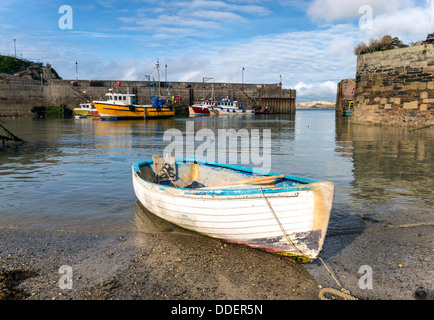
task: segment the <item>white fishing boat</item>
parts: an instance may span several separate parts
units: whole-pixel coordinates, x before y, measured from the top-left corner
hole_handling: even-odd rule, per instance
[[[218,115],[254,115],[256,111],[244,108],[243,108],[241,104],[237,101],[231,101],[228,99],[225,99],[217,101],[217,105],[214,109],[220,114]]]
[[[88,103],[81,103],[78,107],[73,109],[74,115],[77,118],[85,118],[91,116],[98,117],[99,115],[97,110],[91,102],[86,102]]]
[[[323,245],[327,230],[334,194],[334,184],[330,182],[263,172],[255,169],[207,162],[194,159],[175,159],[171,156],[164,159],[157,155],[151,160],[134,163],[132,167],[134,191],[141,204],[148,210],[161,218],[187,229],[212,237],[222,239],[226,241],[264,250],[291,257],[300,262],[308,262],[317,257]]]

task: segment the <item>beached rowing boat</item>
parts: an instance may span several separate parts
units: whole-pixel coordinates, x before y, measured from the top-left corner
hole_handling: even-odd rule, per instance
[[[255,169],[207,162],[194,159],[175,159],[170,157],[163,160],[160,156],[154,156],[153,160],[134,163],[132,167],[135,194],[145,208],[161,218],[187,229],[219,239],[292,257],[299,262],[308,262],[317,257],[322,247],[327,230],[334,194],[334,183],[263,172]]]

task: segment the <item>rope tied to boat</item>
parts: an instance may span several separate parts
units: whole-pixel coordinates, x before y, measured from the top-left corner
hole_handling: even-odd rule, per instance
[[[339,287],[340,291],[336,289],[330,288],[322,288],[319,293],[320,300],[333,300],[326,297],[325,295],[328,294],[334,295],[340,297],[345,300],[358,300],[357,298],[353,297],[347,289],[343,288],[321,257],[317,257],[323,264],[329,273],[335,281]],[[291,241],[283,226],[272,207],[265,195],[261,186],[260,188],[261,194],[279,226],[283,234],[287,240],[290,245],[303,256],[307,256]]]
[[[336,278],[321,257],[317,257],[323,264],[329,273],[335,281],[339,287],[340,291],[336,289],[332,288],[322,288],[319,293],[319,296],[321,300],[333,300],[326,297],[325,294],[329,293],[329,294],[337,296],[342,298],[345,300],[358,300],[357,298],[353,297],[350,293],[350,291],[342,287],[338,280]]]
[[[358,299],[352,296],[349,291],[343,288],[342,288],[340,292],[339,290],[332,288],[322,288],[319,293],[319,296],[321,300],[336,300],[334,299],[328,298],[324,295],[328,294],[336,296],[341,298],[345,300],[358,300]]]

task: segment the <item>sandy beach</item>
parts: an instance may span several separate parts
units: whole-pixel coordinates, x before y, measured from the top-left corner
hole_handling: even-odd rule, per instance
[[[300,299],[318,299],[317,284],[304,267],[279,256],[205,237],[182,229],[151,216],[140,217],[136,216],[136,221],[132,231],[128,233],[101,232],[95,233],[31,230],[0,229],[0,264],[4,270],[15,270],[20,278],[13,287],[24,299],[37,300],[67,299],[158,300],[209,300],[220,299],[227,300]],[[72,270],[72,289],[59,289],[59,281],[63,274],[59,273],[59,268],[64,265],[70,266]],[[153,220],[143,222],[142,218]]]
[[[297,264],[283,257],[257,250],[227,243],[187,231],[148,214],[143,214],[142,208],[137,203],[135,220],[130,232],[79,232],[0,228],[0,262],[2,299],[50,300],[293,300],[318,300],[320,288],[340,288],[320,261],[305,265]],[[433,299],[433,225],[396,227],[353,234],[333,235],[327,237],[322,258],[343,287],[351,292],[354,297],[365,300],[396,300]],[[364,273],[360,273],[360,267],[368,265],[372,270],[372,288],[361,289],[359,283]],[[65,288],[66,271],[61,266],[70,266],[71,288]]]

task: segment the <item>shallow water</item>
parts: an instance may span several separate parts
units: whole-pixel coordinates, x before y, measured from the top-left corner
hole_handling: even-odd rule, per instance
[[[131,164],[161,153],[172,142],[163,140],[164,133],[177,128],[183,134],[185,156],[191,156],[188,151],[197,149],[203,142],[193,141],[188,127],[194,125],[195,136],[200,129],[210,129],[218,140],[218,129],[239,129],[246,128],[252,141],[259,139],[260,147],[265,139],[253,135],[254,129],[271,129],[271,172],[331,181],[335,183],[335,197],[329,229],[329,234],[341,233],[406,224],[418,224],[434,221],[434,184],[434,128],[413,131],[407,128],[388,127],[352,124],[349,118],[335,118],[334,110],[297,110],[296,115],[271,115],[231,117],[178,118],[161,120],[105,121],[86,119],[52,119],[6,118],[3,125],[16,135],[28,142],[21,144],[7,143],[6,147],[0,149],[0,224],[7,227],[40,228],[63,230],[128,230],[134,223],[134,207],[136,200],[131,179]],[[228,148],[227,154],[239,153],[238,163],[243,160],[241,148]],[[256,165],[250,161],[250,166]]]

